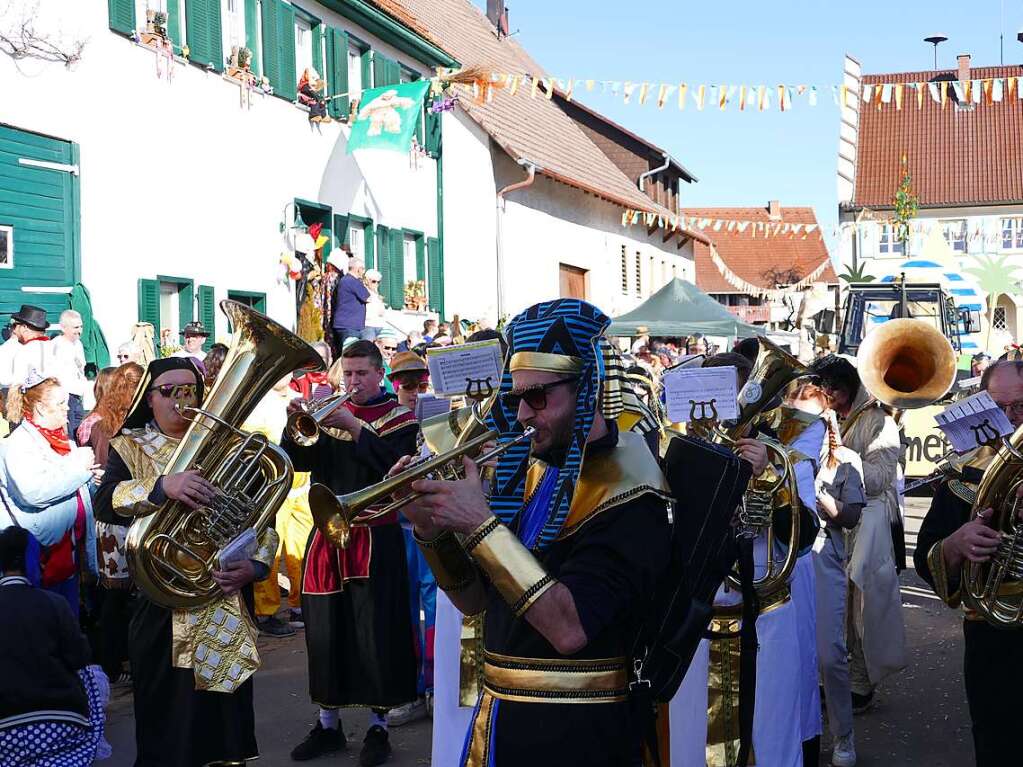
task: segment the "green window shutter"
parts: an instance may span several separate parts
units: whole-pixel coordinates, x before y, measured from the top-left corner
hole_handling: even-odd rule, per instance
[[[442,113],[433,113],[427,112],[425,122],[425,147],[428,152],[435,157],[440,155],[441,149],[441,137]]]
[[[138,321],[152,324],[154,331],[154,344],[158,344],[160,335],[160,289],[158,280],[146,279],[138,279]]]
[[[323,48],[323,37],[324,27],[320,22],[311,27],[312,51],[312,65],[314,69],[324,77],[330,74],[324,69],[322,56]]]
[[[202,346],[207,352],[214,342],[215,330],[215,313],[216,307],[214,295],[214,290],[213,286],[199,285],[198,290],[199,319],[210,334]]]
[[[426,271],[426,261],[425,244],[423,238],[420,236],[415,239],[416,257],[416,273],[415,278],[417,281],[422,280],[426,280],[427,276]]]
[[[278,8],[281,0],[261,0],[262,55],[263,74],[267,77],[276,93],[280,88],[280,65],[278,35]]]
[[[334,214],[334,230],[335,240],[337,247],[344,245],[349,244],[349,233],[348,235],[349,220],[348,216],[338,214]]]
[[[278,95],[293,101],[297,98],[297,84],[295,42],[295,11],[292,5],[278,2],[277,35],[280,86],[275,86],[275,91]]]
[[[168,0],[167,7],[167,32],[170,39],[176,52],[180,50],[181,44],[183,39],[181,33],[181,15],[180,0]]]
[[[347,33],[329,26],[327,37],[327,64],[326,75],[328,82],[329,95],[347,94],[349,88],[347,67],[349,44]],[[348,95],[337,98],[332,98],[328,104],[328,112],[334,119],[343,119],[348,117],[350,102]]]
[[[258,46],[258,20],[259,16],[257,8],[257,0],[244,0],[245,38],[245,45],[252,52],[250,69],[257,77],[261,75],[260,62],[261,58]],[[176,0],[171,0],[172,4]]]
[[[135,7],[134,0],[108,0],[108,4],[109,26],[111,30],[124,34],[129,35],[134,31],[136,26],[135,19]]]
[[[364,245],[364,259],[366,268],[372,268],[374,263],[375,245],[375,238],[376,236],[374,227],[371,223],[367,223],[364,229],[363,243]]]
[[[192,61],[212,66],[216,71],[222,71],[224,64],[221,27],[220,4],[219,0],[185,0],[186,16],[186,37],[190,52],[189,56]]]
[[[388,276],[389,270],[390,229],[385,226],[377,226],[375,230],[376,248],[376,253],[379,257],[379,264],[375,266],[382,274],[381,289],[381,294],[385,300],[385,302],[389,302]],[[366,264],[367,269],[372,267],[375,260],[367,251]]]
[[[363,90],[373,87],[372,75],[373,69],[372,65],[373,53],[370,49],[366,49],[361,54],[360,59],[362,84]]]
[[[444,302],[444,280],[443,255],[439,238],[428,238],[427,242],[428,256],[428,290],[429,306],[440,315],[441,319],[445,317]]]
[[[194,289],[192,281],[184,283],[179,283],[179,289],[178,293],[179,303],[179,321],[182,327],[178,329],[179,335],[179,341],[183,346],[184,338],[182,332],[184,325],[194,321]]]
[[[404,308],[404,259],[403,246],[404,236],[402,230],[391,230],[390,257],[387,277],[390,296],[390,305],[392,309],[400,310]]]
[[[397,84],[400,80],[400,67],[396,62],[385,56],[378,51],[373,51],[372,56],[373,78],[374,87],[379,87],[384,85]]]

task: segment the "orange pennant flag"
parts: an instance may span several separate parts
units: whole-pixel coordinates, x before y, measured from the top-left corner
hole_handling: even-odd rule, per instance
[[[688,88],[687,84],[683,82],[679,86],[679,91],[678,102],[680,110],[684,110],[685,106],[687,92]]]
[[[895,97],[896,107],[897,111],[900,111],[902,106],[902,101],[904,90],[904,84],[900,83],[895,85]]]
[[[987,78],[982,81],[983,102],[989,106],[992,102],[992,86],[993,82],[992,79]]]
[[[702,111],[704,104],[706,87],[704,84],[700,84],[697,89],[697,94],[696,98],[697,106],[698,111]]]
[[[948,81],[943,81],[939,86],[941,98],[941,106],[943,110],[946,106],[948,95],[948,91],[952,84]]]
[[[924,84],[919,82],[915,84],[917,96],[917,102],[918,110],[922,108],[923,99],[924,95]]]
[[[964,100],[965,104],[969,104],[972,100],[972,81],[967,79],[964,83]]]
[[[758,88],[757,102],[759,111],[764,111],[766,107],[766,97],[767,91],[765,85],[760,85]]]
[[[725,109],[727,102],[728,85],[721,85],[717,88],[719,88],[718,93],[719,108],[723,110]]]
[[[739,110],[744,112],[746,97],[746,85],[739,85]]]
[[[1016,85],[1017,77],[1007,77],[1006,94],[1006,99],[1012,98],[1012,95]]]
[[[644,105],[647,99],[650,87],[650,84],[647,82],[643,82],[640,88],[639,99],[639,105]]]
[[[779,106],[780,111],[784,112],[786,109],[786,90],[784,85],[778,85],[777,87]]]

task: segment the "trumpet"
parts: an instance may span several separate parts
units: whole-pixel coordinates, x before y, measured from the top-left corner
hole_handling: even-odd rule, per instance
[[[312,485],[309,492],[309,505],[316,526],[332,544],[342,549],[347,547],[353,524],[363,524],[393,512],[421,497],[423,493],[413,492],[392,501],[383,507],[370,509],[420,479],[435,477],[456,480],[463,477],[462,457],[476,453],[484,444],[497,438],[499,432],[488,430],[452,449],[417,462],[399,473],[361,490],[337,496],[325,485],[318,483]],[[474,459],[475,466],[480,467],[499,456],[518,443],[532,438],[535,432],[534,427],[527,427],[522,433]]]
[[[288,416],[286,424],[286,433],[291,440],[300,446],[307,447],[315,444],[319,439],[322,421],[351,398],[358,390],[344,394],[334,394],[319,400],[309,403],[304,410],[297,411]]]

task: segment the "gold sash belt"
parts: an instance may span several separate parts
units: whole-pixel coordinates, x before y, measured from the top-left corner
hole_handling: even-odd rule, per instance
[[[627,661],[624,657],[592,660],[520,658],[488,652],[484,655],[484,690],[497,699],[521,702],[566,703],[608,703],[625,701],[628,693],[628,672]]]
[[[766,597],[761,597],[759,615],[763,615],[774,610],[790,601],[791,593],[788,585],[784,585],[781,589]],[[718,620],[727,621],[740,618],[742,614],[742,602],[732,605],[714,607],[714,619],[711,624],[711,631],[715,632],[714,623]]]

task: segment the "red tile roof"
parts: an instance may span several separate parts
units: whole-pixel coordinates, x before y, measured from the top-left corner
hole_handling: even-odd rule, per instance
[[[906,154],[914,192],[918,195],[920,206],[972,205],[1023,202],[1023,101],[1014,89],[1010,99],[1007,89],[1002,102],[976,105],[971,111],[957,109],[951,95],[944,109],[925,91],[922,107],[917,109],[915,90],[906,89],[901,111],[892,102],[879,109],[861,102],[853,207],[889,208],[902,176],[899,158]],[[869,75],[863,77],[863,84],[928,82],[934,80],[959,80],[955,70]],[[970,79],[1023,77],[1023,66],[972,67]]]
[[[530,98],[527,85],[514,96],[503,90],[495,90],[491,101],[480,105],[470,98],[459,96],[459,105],[513,159],[534,163],[539,173],[626,207],[660,213],[668,212],[652,201],[589,139],[583,131],[555,102],[544,97]],[[415,18],[429,36],[466,68],[477,66],[494,71],[541,75],[545,72],[514,39],[499,39],[487,17],[468,0],[388,0]]]
[[[748,283],[770,289],[776,288],[776,282],[772,276],[792,270],[796,281],[809,275],[823,263],[828,262],[818,281],[830,284],[838,283],[838,279],[830,262],[827,247],[820,234],[818,228],[803,238],[802,234],[781,234],[766,236],[760,231],[754,237],[752,226],[741,232],[736,229],[730,232],[724,227],[717,231],[712,228],[701,230],[711,241],[719,256],[731,271]],[[709,208],[684,208],[683,214],[690,217],[757,222],[768,224],[819,224],[811,207],[781,207],[781,218],[771,219],[767,208],[727,207]],[[734,293],[743,291],[728,282],[713,260],[710,245],[696,241],[694,246],[697,287],[707,293]]]

